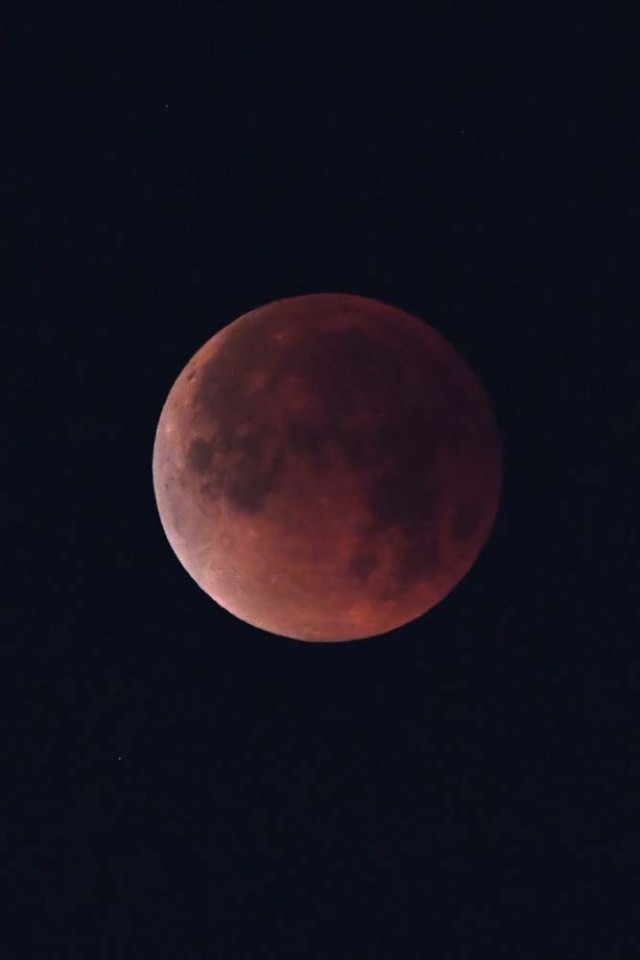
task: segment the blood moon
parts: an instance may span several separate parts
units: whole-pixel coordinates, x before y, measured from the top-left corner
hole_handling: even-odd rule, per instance
[[[246,313],[212,337],[191,359],[172,386],[159,418],[153,453],[154,488],[161,521],[174,552],[197,584],[223,608],[248,623],[278,635],[309,641],[346,641],[382,634],[415,619],[441,601],[471,568],[491,531],[498,506],[501,481],[501,448],[497,427],[484,390],[467,362],[430,326],[399,309],[371,299],[343,294],[316,294],[280,300]]]

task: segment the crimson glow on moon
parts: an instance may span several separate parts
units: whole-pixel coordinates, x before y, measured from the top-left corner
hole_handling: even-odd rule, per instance
[[[491,532],[499,502],[502,458],[498,431],[486,394],[470,366],[444,338],[424,322],[396,308],[368,298],[339,294],[317,294],[280,300],[246,313],[211,338],[191,359],[172,386],[159,418],[153,453],[153,481],[160,518],[170,544],[187,572],[212,599],[241,620],[275,634],[307,641],[346,641],[385,633],[419,617],[442,600],[471,568]]]

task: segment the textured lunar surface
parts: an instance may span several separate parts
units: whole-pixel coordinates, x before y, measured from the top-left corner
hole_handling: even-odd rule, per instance
[[[277,634],[309,641],[351,640],[385,633],[418,617],[443,599],[471,567],[491,531],[499,501],[502,457],[496,425],[484,390],[468,364],[443,337],[422,321],[376,300],[339,294],[319,294],[278,301],[244,315],[210,339],[192,358],[173,385],[160,416],[153,454],[154,487],[161,521],[177,557],[201,588],[223,607],[248,623]]]

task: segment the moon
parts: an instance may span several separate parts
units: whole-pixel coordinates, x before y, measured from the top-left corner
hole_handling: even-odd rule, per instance
[[[444,599],[470,570],[491,533],[500,500],[502,457],[498,427],[484,389],[468,363],[434,328],[400,309],[366,297],[329,293],[284,298],[246,313],[211,337],[186,365],[171,388],[159,417],[153,451],[153,484],[162,527],[178,559],[199,587],[224,609],[249,624],[274,634],[303,641],[351,641],[387,633],[416,619]]]

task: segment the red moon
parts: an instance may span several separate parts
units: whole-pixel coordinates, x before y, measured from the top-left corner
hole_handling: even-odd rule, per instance
[[[473,370],[448,341],[424,322],[396,308],[371,299],[343,294],[316,294],[280,300],[248,312],[214,335],[191,359],[172,386],[159,418],[153,453],[153,481],[161,522],[176,556],[197,584],[223,608],[246,622],[271,633],[305,641],[349,641],[386,633],[415,619],[440,602],[470,570],[491,532],[500,499],[502,458],[499,434],[488,399]]]

